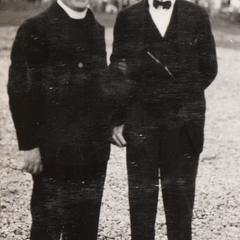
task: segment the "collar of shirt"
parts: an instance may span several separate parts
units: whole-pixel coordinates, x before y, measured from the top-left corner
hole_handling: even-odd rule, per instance
[[[88,9],[88,8],[85,10],[81,12],[77,11],[74,10],[69,7],[60,0],[57,0],[57,4],[63,9],[70,18],[75,19],[84,19],[86,16]]]
[[[149,12],[151,16],[153,21],[156,26],[162,37],[164,37],[167,31],[168,27],[170,23],[171,18],[176,0],[171,0],[172,4],[170,9],[164,9],[160,7],[159,8],[155,8],[153,5],[153,0],[148,0],[149,6]]]

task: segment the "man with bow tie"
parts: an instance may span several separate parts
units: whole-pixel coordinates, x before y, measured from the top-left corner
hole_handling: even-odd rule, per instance
[[[119,104],[113,118],[113,139],[119,147],[127,146],[127,163],[129,187],[129,196],[132,240],[153,240],[155,236],[154,228],[157,210],[159,187],[160,181],[166,218],[168,240],[192,240],[191,228],[195,190],[195,183],[200,153],[202,152],[204,137],[205,103],[204,91],[212,83],[217,73],[217,65],[215,44],[208,17],[204,10],[192,3],[182,0],[161,1],[157,0],[142,0],[141,2],[120,12],[117,18],[114,31],[114,42],[110,68],[119,75],[117,82],[122,82],[122,86],[130,93]]]
[[[90,240],[97,240],[99,216],[107,162],[109,158],[110,148],[109,138],[110,134],[107,94],[103,82],[106,76],[107,70],[104,29],[96,20],[92,12],[88,7],[90,0],[58,0],[41,14],[27,20],[20,26],[12,49],[8,88],[11,110],[17,133],[19,149],[23,151],[25,165],[23,169],[33,175],[33,190],[31,202],[32,224],[30,240],[57,240],[62,239],[75,240],[79,239]]]

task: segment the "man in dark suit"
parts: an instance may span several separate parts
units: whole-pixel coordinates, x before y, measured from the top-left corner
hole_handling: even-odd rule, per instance
[[[104,29],[95,19],[93,14],[88,7],[88,0],[59,0],[42,13],[28,20],[20,26],[12,49],[8,88],[11,110],[16,130],[20,150],[24,151],[25,164],[24,169],[33,175],[34,184],[31,204],[32,222],[31,235],[30,240],[51,240],[59,238],[73,240],[80,239],[93,240],[97,238],[99,215],[108,158],[110,150],[109,137],[110,131],[109,127],[108,102],[106,101],[103,81],[107,70],[104,34]]]
[[[205,102],[204,91],[214,79],[217,73],[217,66],[215,44],[207,14],[198,6],[183,0],[170,1],[150,0],[144,0],[120,12],[115,25],[113,52],[111,58],[111,69],[119,74],[118,82],[122,79],[122,85],[129,93],[125,101],[121,101],[113,119],[114,126],[113,133],[113,140],[121,147],[127,145],[127,163],[129,182],[129,194],[132,240],[153,240],[155,235],[154,230],[157,208],[159,184],[160,179],[166,218],[168,238],[170,240],[191,240],[191,227],[195,188],[195,183],[200,153],[202,152],[205,114]]]

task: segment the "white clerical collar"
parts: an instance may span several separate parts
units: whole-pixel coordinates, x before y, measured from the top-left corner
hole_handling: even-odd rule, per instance
[[[169,10],[169,9],[165,9],[158,7],[160,8],[156,9],[153,5],[153,1],[155,0],[148,0],[149,8],[153,8],[157,10],[159,10],[159,9],[162,10]],[[169,0],[173,3],[172,4],[170,9],[173,9],[173,8],[175,4],[176,0]]]
[[[88,9],[88,8],[85,10],[81,12],[77,11],[74,10],[69,7],[60,0],[57,0],[58,5],[63,9],[70,18],[75,19],[84,19],[86,16]]]

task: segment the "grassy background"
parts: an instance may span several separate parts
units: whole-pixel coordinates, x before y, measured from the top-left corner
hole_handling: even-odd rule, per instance
[[[25,19],[35,15],[46,9],[49,5],[50,4],[40,4],[42,5],[30,3],[23,1],[19,1],[21,2],[13,2],[15,3],[9,2],[1,3],[0,6],[0,26],[4,26],[9,25],[13,26],[21,24]],[[211,19],[212,23],[215,29],[223,29],[229,33],[233,33],[237,31],[238,31],[239,34],[239,22],[234,23],[229,20],[225,17],[218,16]],[[112,27],[115,21],[116,16],[113,14],[96,14],[98,19],[104,26],[108,27]]]
[[[25,19],[35,15],[39,13],[48,7],[46,4],[44,5],[31,4],[23,1],[20,2],[10,3],[9,2],[0,4],[0,26],[17,26],[21,24]],[[221,16],[217,16],[211,19],[214,33],[216,40],[218,46],[226,48],[234,48],[232,49],[240,48],[240,32],[239,23],[235,23],[231,22],[225,17]],[[101,24],[107,28],[111,28],[114,26],[116,15],[110,14],[103,14],[97,13],[96,16],[98,20]]]
[[[4,3],[0,4],[0,26],[17,26],[21,24],[24,20],[39,13],[47,8],[49,4],[45,4],[41,5],[28,3],[24,2],[8,3]],[[112,27],[115,21],[116,16],[113,14],[105,14],[98,13],[96,16],[100,23],[106,27]]]

